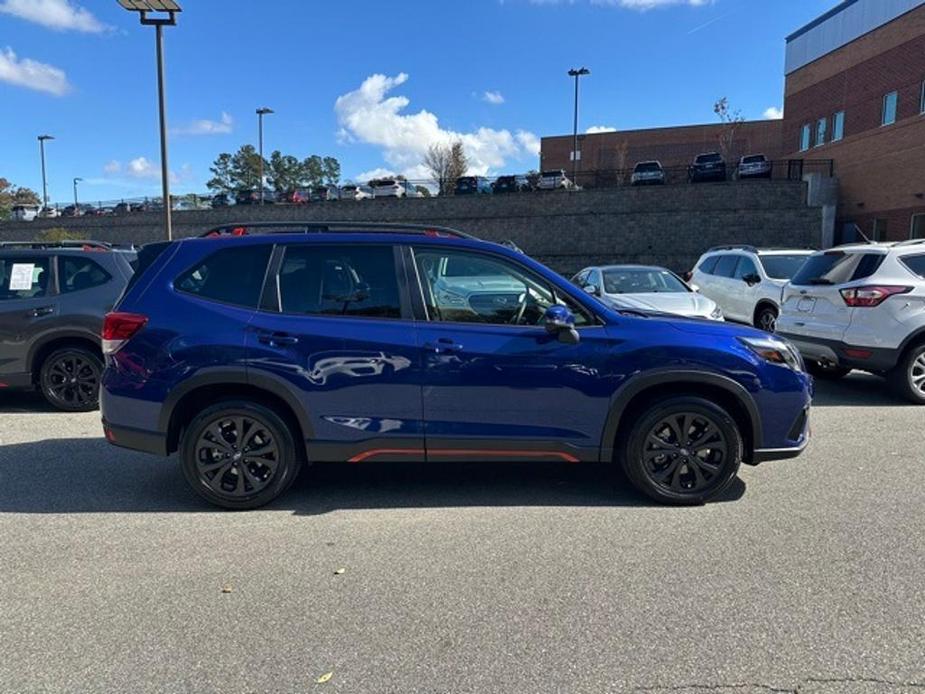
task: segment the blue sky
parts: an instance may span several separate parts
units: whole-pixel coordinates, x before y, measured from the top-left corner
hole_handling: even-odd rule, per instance
[[[166,29],[170,162],[176,192],[202,191],[215,155],[256,141],[256,107],[266,105],[277,111],[266,119],[265,146],[302,157],[312,154],[337,156],[347,179],[383,170],[420,177],[420,156],[429,143],[462,137],[476,174],[535,168],[539,136],[572,132],[572,83],[565,73],[569,67],[587,65],[593,73],[582,81],[581,129],[651,127],[713,121],[712,104],[723,95],[749,119],[762,119],[768,109],[782,107],[784,36],[836,4],[836,0],[427,0],[331,2],[316,0],[179,0],[185,7],[177,27]],[[159,188],[154,51],[154,32],[111,0],[0,0],[0,176],[37,190],[42,186],[36,136],[48,132],[57,138],[47,148],[50,198],[64,202],[72,197],[72,177],[82,177],[81,198],[95,201],[156,194]]]

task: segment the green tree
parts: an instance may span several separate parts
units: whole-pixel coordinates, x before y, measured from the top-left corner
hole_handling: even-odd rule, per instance
[[[230,169],[231,179],[235,189],[258,190],[262,187],[260,179],[260,166],[261,158],[254,145],[244,145],[232,156]],[[269,167],[264,159],[264,168],[265,172]]]
[[[276,149],[271,155],[267,172],[268,183],[276,192],[290,192],[304,186],[304,168],[302,162],[292,155],[284,155]]]
[[[306,186],[320,186],[324,180],[324,163],[322,158],[317,155],[312,155],[303,160],[303,178]]]
[[[439,195],[451,195],[455,189],[456,182],[461,176],[465,175],[468,165],[462,142],[458,140],[450,144],[436,143],[430,146],[424,156],[423,163],[430,173],[439,190]]]
[[[333,157],[324,157],[322,160],[322,175],[324,183],[328,185],[339,185],[341,174],[341,169],[339,161]]]
[[[41,201],[37,193],[25,187],[17,187],[4,178],[0,177],[0,219],[9,219],[13,206],[18,205],[39,205]]]
[[[416,185],[415,188],[418,193],[424,197],[427,198],[431,197],[431,191],[426,186],[420,185]]]
[[[234,192],[232,174],[232,155],[228,153],[220,153],[210,168],[213,178],[208,181],[206,185],[212,192],[229,194]]]

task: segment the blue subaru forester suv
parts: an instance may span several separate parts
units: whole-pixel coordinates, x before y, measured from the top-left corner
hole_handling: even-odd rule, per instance
[[[318,461],[448,461],[464,459],[617,463],[639,490],[661,503],[700,504],[723,492],[741,465],[796,456],[806,447],[812,383],[796,350],[786,341],[749,328],[671,316],[612,310],[539,263],[514,250],[443,229],[318,225],[281,229],[258,225],[214,231],[206,237],[145,246],[139,256],[140,269],[104,327],[105,368],[101,400],[105,437],[115,445],[165,456],[177,452],[190,487],[211,503],[234,509],[254,508],[273,500],[290,486],[302,466]]]

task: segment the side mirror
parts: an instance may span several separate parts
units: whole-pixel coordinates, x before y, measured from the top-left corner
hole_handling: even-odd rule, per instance
[[[761,279],[756,273],[750,273],[752,274],[745,275],[742,279],[750,286],[760,283]]]
[[[694,284],[690,284],[688,285],[693,292],[698,293],[700,292],[700,287]]]
[[[595,296],[600,296],[600,292],[599,288],[595,285],[588,284],[583,287],[584,291],[589,294]]]
[[[548,308],[544,315],[544,325],[547,332],[551,335],[555,335],[560,343],[575,345],[580,341],[580,337],[575,327],[575,318],[571,311],[566,307],[561,305],[553,305]]]

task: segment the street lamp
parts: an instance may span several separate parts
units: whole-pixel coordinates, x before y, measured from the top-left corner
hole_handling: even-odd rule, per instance
[[[172,228],[168,157],[163,42],[163,26],[176,26],[176,14],[182,10],[174,0],[117,0],[124,9],[140,13],[140,21],[142,25],[155,26],[156,34],[157,74],[160,129],[161,171],[165,230],[168,240],[172,240]],[[161,13],[152,17],[148,13]]]
[[[78,184],[84,180],[76,176],[73,180],[74,201],[75,211],[75,215],[79,214],[78,191]]]
[[[574,118],[573,141],[573,150],[572,154],[573,164],[573,182],[577,187],[577,177],[579,161],[578,136],[578,121],[579,99],[579,78],[590,74],[590,70],[584,67],[577,69],[569,69],[568,75],[575,78]]]
[[[48,204],[47,182],[46,175],[45,152],[45,141],[56,139],[50,135],[44,134],[37,137],[40,144],[41,166],[42,174],[43,196],[43,210],[48,208]]]
[[[267,107],[262,107],[255,110],[258,116],[259,146],[259,175],[260,205],[264,205],[264,167],[263,144],[263,116],[273,114],[273,110]]]

